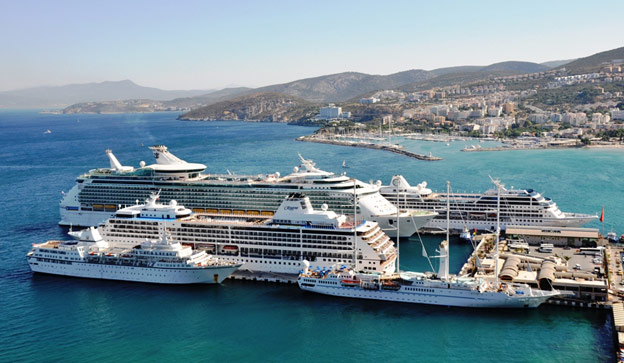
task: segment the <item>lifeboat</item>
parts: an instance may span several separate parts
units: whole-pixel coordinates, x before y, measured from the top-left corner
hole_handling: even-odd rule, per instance
[[[95,255],[95,252],[90,252],[89,255],[93,255],[91,256]]]
[[[228,209],[220,209],[219,212],[219,214],[232,214],[232,210]]]
[[[205,209],[203,208],[193,208],[192,211],[196,213],[201,213],[205,212]]]
[[[270,211],[262,211],[261,214],[263,216],[273,216],[274,214],[274,212]]]
[[[359,286],[360,284],[360,280],[348,279],[344,279],[340,282],[345,286]]]
[[[114,205],[105,205],[105,209],[108,210],[116,210],[116,206]]]
[[[399,290],[401,286],[399,283],[391,281],[387,282],[385,282],[382,284],[382,288],[386,290],[395,290],[393,291]]]
[[[112,256],[114,255],[111,253],[108,253],[105,255],[109,257]]]
[[[233,245],[227,245],[223,247],[223,250],[226,251],[237,251],[238,249],[238,247]]]
[[[218,210],[216,209],[205,209],[206,214],[207,213],[211,213],[214,214],[218,213]]]
[[[246,212],[248,213],[246,214],[251,215],[260,215],[260,212],[255,210],[250,210]]]
[[[245,211],[241,210],[235,210],[234,209],[233,214],[238,215],[244,215],[245,213]]]
[[[93,204],[93,208],[96,209],[103,209],[104,207],[104,205],[100,204]]]

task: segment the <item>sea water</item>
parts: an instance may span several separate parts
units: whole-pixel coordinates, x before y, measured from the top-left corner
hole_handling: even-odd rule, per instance
[[[382,151],[300,142],[293,139],[314,132],[313,128],[269,123],[176,121],[176,113],[96,115],[53,115],[27,111],[0,111],[0,217],[0,361],[177,361],[181,359],[227,361],[439,361],[600,362],[614,359],[611,322],[607,311],[545,306],[533,310],[503,311],[464,309],[343,299],[301,292],[295,285],[226,280],[221,286],[167,286],[38,275],[31,274],[25,256],[33,243],[67,238],[66,231],[58,226],[60,193],[73,187],[76,176],[93,168],[109,166],[104,150],[110,147],[122,164],[137,166],[142,159],[151,164],[153,158],[147,145],[166,144],[174,154],[187,161],[206,163],[208,172],[258,174],[279,171],[283,176],[299,164],[297,153],[315,161],[321,169],[343,172],[367,182],[381,180],[387,185],[393,174],[402,174],[413,184],[426,180],[431,189],[443,191],[448,179],[454,191],[483,191],[493,187],[487,175],[498,178],[509,187],[534,189],[553,199],[564,212],[598,213],[605,208],[605,223],[594,222],[588,226],[624,233],[622,203],[624,192],[619,176],[624,158],[623,150],[538,150],[491,152],[460,152],[472,142],[441,143],[398,139],[410,150],[442,157],[443,161],[425,162]],[[417,236],[401,240],[401,268],[409,270],[430,270]],[[451,242],[451,270],[458,271],[472,247],[454,238]],[[433,254],[442,236],[423,236],[424,247]],[[350,168],[341,168],[344,159]]]

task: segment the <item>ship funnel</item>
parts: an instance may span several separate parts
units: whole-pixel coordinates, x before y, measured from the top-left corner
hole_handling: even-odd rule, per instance
[[[401,175],[394,175],[392,179],[391,184],[395,189],[396,192],[397,187],[399,191],[404,191],[410,188],[411,187],[410,185],[405,178]]]
[[[305,260],[302,261],[303,269],[303,273],[306,274],[308,273],[310,265],[309,261]]]
[[[448,241],[445,240],[440,244],[439,249],[439,253],[438,257],[440,262],[438,271],[438,275],[440,279],[444,280],[448,278],[449,274],[449,256]]]
[[[156,145],[149,147],[153,152],[154,156],[156,160],[157,164],[162,164],[166,165],[171,164],[185,164],[187,162],[177,157],[168,151],[168,148],[164,145]]]

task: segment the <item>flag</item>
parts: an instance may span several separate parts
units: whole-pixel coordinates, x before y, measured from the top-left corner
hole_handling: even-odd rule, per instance
[[[424,246],[424,243],[422,246],[422,255],[423,257],[427,257],[428,256],[426,250]]]
[[[603,222],[604,220],[604,208],[603,206],[600,218],[600,222]]]
[[[474,228],[473,236],[476,236],[477,232],[477,228]]]

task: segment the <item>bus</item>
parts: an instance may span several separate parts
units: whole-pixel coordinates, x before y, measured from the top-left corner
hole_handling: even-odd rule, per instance
[[[579,254],[584,255],[589,255],[600,256],[603,254],[604,248],[605,247],[593,247],[589,248],[580,248],[578,252]]]

